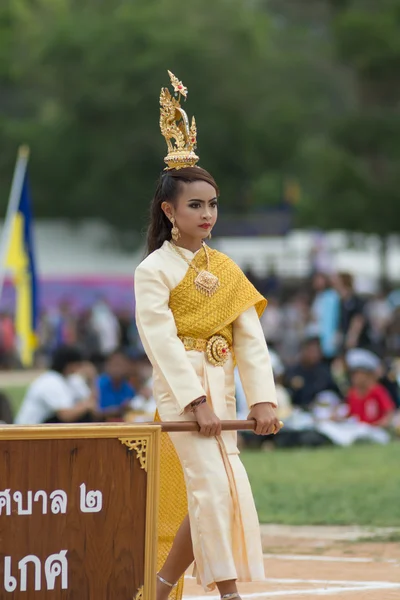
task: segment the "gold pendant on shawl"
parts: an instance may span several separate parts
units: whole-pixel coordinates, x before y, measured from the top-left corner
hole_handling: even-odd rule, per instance
[[[194,282],[196,289],[200,292],[208,296],[212,296],[216,292],[220,285],[218,277],[206,270],[201,270],[198,274]]]

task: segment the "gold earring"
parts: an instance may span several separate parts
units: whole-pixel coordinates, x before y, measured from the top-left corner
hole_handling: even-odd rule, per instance
[[[209,234],[207,237],[207,239],[211,239],[212,237],[211,230]]]
[[[171,219],[172,226],[171,233],[172,239],[176,242],[181,237],[180,234],[178,227],[175,224],[175,219],[173,216]]]

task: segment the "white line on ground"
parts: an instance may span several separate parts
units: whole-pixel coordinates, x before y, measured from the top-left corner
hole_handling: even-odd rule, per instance
[[[304,561],[312,561],[335,562],[362,563],[382,563],[399,564],[399,561],[392,559],[376,559],[364,557],[343,557],[325,556],[303,555],[269,554],[263,554],[264,558],[283,560]]]
[[[371,585],[374,586],[378,586],[382,584],[391,586],[392,585],[399,586],[400,588],[400,583],[393,582],[375,581],[367,580],[369,581],[338,580],[326,579],[311,579],[289,578],[267,578],[266,583],[296,584],[314,584],[338,586],[360,586],[364,585],[367,586]]]
[[[344,587],[320,588],[316,588],[297,590],[284,590],[264,592],[258,592],[250,594],[241,594],[241,598],[255,599],[262,598],[269,598],[283,596],[296,596],[305,595],[309,596],[314,595],[327,595],[338,594],[347,592],[368,591],[390,589],[400,589],[400,584],[385,582],[366,582],[360,585]],[[185,598],[192,600],[204,600],[205,596],[193,596],[185,595]],[[216,596],[206,596],[207,600],[220,600],[220,596],[214,595]]]
[[[265,583],[294,584],[314,584],[338,586],[362,586],[362,585],[366,586],[370,585],[374,586],[378,586],[382,584],[392,586],[392,585],[400,587],[400,583],[393,582],[375,581],[343,580],[321,579],[316,579],[284,578],[277,578],[269,577],[265,579]],[[194,577],[190,576],[185,576],[185,579],[195,579]],[[211,600],[211,597],[207,599]],[[257,582],[258,584],[261,582]]]

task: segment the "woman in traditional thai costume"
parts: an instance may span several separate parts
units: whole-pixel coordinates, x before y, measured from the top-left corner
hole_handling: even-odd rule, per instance
[[[225,255],[208,247],[205,242],[217,220],[219,190],[212,176],[196,165],[198,158],[195,154],[196,130],[194,119],[190,128],[179,102],[164,88],[161,94],[161,130],[167,141],[169,153],[165,160],[168,167],[160,177],[151,208],[151,220],[148,232],[148,255],[135,271],[136,318],[139,333],[154,370],[154,395],[161,421],[198,421],[200,432],[169,434],[182,468],[187,495],[188,517],[181,519],[179,530],[158,573],[157,600],[164,600],[189,566],[194,560],[198,581],[207,590],[218,589],[225,600],[238,597],[236,582],[264,581],[263,556],[257,515],[247,475],[240,460],[235,432],[221,432],[221,421],[236,419],[234,368],[237,364],[250,410],[248,418],[256,421],[256,433],[265,435],[278,432],[280,425],[275,413],[276,399],[271,363],[259,319],[267,302],[250,283],[237,265]],[[176,479],[179,475],[166,446],[162,458],[161,485],[165,493],[161,499],[160,514],[175,493],[176,502],[169,509],[168,519],[182,507],[182,496],[177,496]],[[186,96],[187,89],[170,73],[176,94]],[[160,531],[160,537],[166,539],[165,532]]]

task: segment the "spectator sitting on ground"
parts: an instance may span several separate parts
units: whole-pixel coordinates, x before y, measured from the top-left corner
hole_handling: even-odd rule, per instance
[[[382,427],[386,427],[390,425],[396,407],[389,393],[382,385],[378,383],[378,373],[380,366],[380,359],[374,354],[367,350],[358,348],[347,352],[346,359],[350,374],[351,385],[346,399],[348,406],[348,416],[356,417],[361,422]]]
[[[142,386],[144,382],[151,380],[153,376],[153,369],[151,364],[148,358],[143,349],[140,350],[132,349],[127,353],[131,361],[130,376],[129,378],[132,383],[133,387],[137,390]]]
[[[151,378],[143,381],[138,389],[138,393],[129,404],[130,410],[129,420],[136,421],[153,421],[156,410],[156,403],[153,396],[153,379]]]
[[[310,408],[310,411],[313,417],[316,422],[334,420],[334,421],[341,420],[341,418],[347,416],[347,406],[342,401],[340,397],[333,391],[328,390],[319,393],[315,398]]]
[[[87,386],[84,394],[83,382],[80,383],[80,393],[77,394],[76,388],[70,384],[69,379],[73,374],[78,374],[83,363],[83,357],[79,349],[72,346],[61,346],[54,353],[52,358],[51,369],[43,373],[31,383],[27,390],[19,412],[14,422],[21,425],[47,423],[80,422],[91,422],[95,420],[96,402],[96,393]]]
[[[100,375],[97,381],[98,395],[98,405],[100,410],[105,414],[121,415],[132,399],[135,395],[135,391],[129,380],[131,365],[130,359],[123,350],[116,350],[110,354],[106,361],[104,373]]]
[[[314,335],[303,340],[300,352],[299,362],[287,370],[285,379],[286,387],[290,390],[292,398],[293,405],[307,411],[319,392],[330,390],[341,396],[337,385],[333,379],[329,366],[323,359],[319,338]]]
[[[86,360],[81,363],[79,370],[67,376],[67,382],[73,394],[75,403],[77,403],[86,398],[90,392],[91,389],[97,398],[96,384],[98,372],[95,366],[92,362]]]

